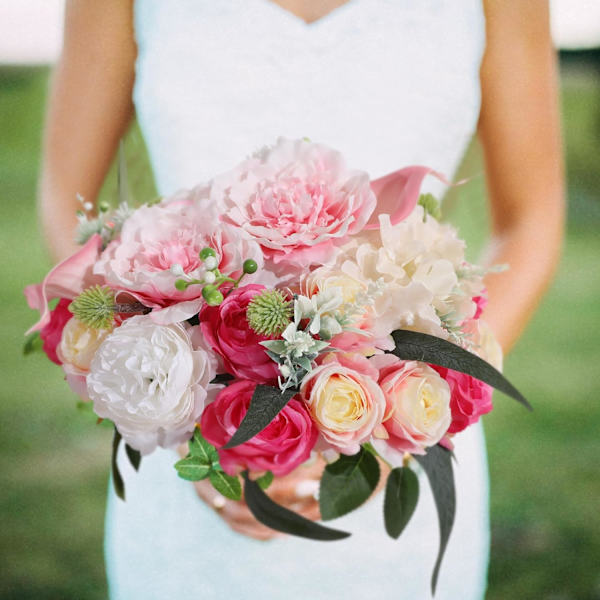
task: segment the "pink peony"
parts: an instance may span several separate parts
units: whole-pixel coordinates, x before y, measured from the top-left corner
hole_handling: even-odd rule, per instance
[[[451,391],[450,405],[452,416],[452,420],[448,433],[456,433],[477,422],[481,415],[489,413],[492,409],[492,396],[493,390],[491,386],[467,374],[442,367],[432,365],[433,369],[439,373],[447,382]]]
[[[272,471],[275,476],[286,475],[309,458],[318,436],[318,432],[302,402],[292,398],[267,428],[248,441],[236,447],[227,450],[219,449],[220,464],[227,473],[234,475],[245,469],[257,472]],[[218,448],[226,444],[238,428],[247,411],[257,383],[245,380],[238,380],[219,392],[215,400],[205,408],[201,418],[201,428],[203,436]]]
[[[222,357],[226,371],[240,378],[247,379],[258,383],[273,384],[277,381],[279,370],[278,366],[266,353],[265,348],[259,343],[270,338],[256,334],[249,326],[246,316],[246,310],[252,298],[265,289],[262,285],[250,284],[231,291],[220,305],[216,306],[205,305],[199,315],[201,331],[206,340],[217,354]]]
[[[320,431],[323,441],[327,446],[345,454],[354,454],[359,451],[361,444],[370,440],[374,430],[381,425],[385,410],[385,400],[382,392],[376,381],[378,371],[367,358],[357,354],[328,353],[320,365],[311,371],[304,379],[301,386],[300,393]]]
[[[171,267],[178,265],[191,278],[202,280],[206,272],[203,261],[199,257],[199,252],[208,245],[216,251],[218,267],[223,274],[238,276],[241,271],[243,260],[253,258],[261,268],[263,260],[259,246],[240,231],[220,222],[216,208],[208,198],[202,186],[190,191],[185,191],[157,205],[141,207],[125,222],[119,239],[110,243],[100,258],[94,271],[106,278],[106,282],[113,288],[127,292],[149,307],[167,309],[153,312],[153,318],[157,323],[166,324],[187,319],[198,313],[202,304],[202,285],[192,285],[182,291],[175,289],[175,282],[182,277],[172,272]]]
[[[287,264],[279,270],[300,269],[325,262],[333,257],[336,245],[352,234],[359,233],[375,209],[376,198],[371,188],[367,173],[348,169],[341,154],[325,146],[302,140],[288,140],[280,138],[273,147],[265,147],[234,169],[214,180],[211,192],[216,204],[223,206],[225,220],[248,234],[261,245],[266,259],[273,265]]]
[[[385,396],[386,404],[386,414],[383,424],[385,429],[377,432],[376,439],[372,442],[379,453],[395,466],[401,464],[404,451],[422,455],[427,447],[437,444],[445,435],[451,422],[450,401],[450,390],[448,384],[439,374],[426,364],[415,361],[403,361],[394,356],[388,354],[376,356],[369,360],[379,369],[379,383]]]
[[[40,337],[43,341],[43,349],[50,360],[56,364],[61,365],[62,362],[57,355],[56,351],[61,339],[63,330],[67,322],[73,317],[72,313],[68,310],[71,300],[62,298],[50,314],[50,321],[40,330]]]
[[[28,304],[33,309],[37,309],[40,313],[40,320],[26,332],[29,333],[40,330],[50,322],[51,317],[48,302],[55,298],[73,299],[90,286],[103,283],[101,279],[92,273],[93,266],[101,249],[103,239],[97,234],[92,236],[80,250],[54,267],[46,276],[41,284],[27,286],[24,291]]]

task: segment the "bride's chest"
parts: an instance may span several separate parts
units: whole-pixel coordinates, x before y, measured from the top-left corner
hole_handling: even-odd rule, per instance
[[[479,109],[479,66],[484,44],[484,24],[480,0],[350,0],[310,25],[270,0],[136,0],[136,34],[139,48],[135,101],[147,130],[153,127],[162,144],[169,144],[180,153],[195,146],[192,138],[201,135],[214,146],[215,140],[225,138],[239,154],[271,140],[274,135],[307,136],[335,145],[352,156],[351,141],[344,138],[345,130],[353,129],[353,140],[378,136],[378,147],[388,150],[394,139],[416,150],[406,160],[425,160],[434,144],[450,144],[450,135],[456,137],[456,129],[472,131]],[[228,167],[228,156],[216,157],[212,165]],[[395,167],[403,157],[394,156]],[[387,167],[376,160],[381,171]]]

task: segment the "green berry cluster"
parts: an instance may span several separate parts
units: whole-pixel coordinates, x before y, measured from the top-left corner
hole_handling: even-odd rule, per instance
[[[243,263],[242,274],[236,279],[222,274],[218,268],[217,256],[215,250],[210,247],[205,247],[199,252],[199,257],[204,263],[206,269],[206,273],[203,280],[187,278],[188,279],[180,278],[175,281],[175,286],[177,290],[182,291],[186,290],[190,285],[202,285],[202,296],[208,305],[213,306],[219,305],[225,297],[219,288],[225,284],[231,285],[236,288],[245,274],[254,274],[258,268],[257,262],[252,259],[246,259]],[[174,274],[186,277],[180,265],[172,265],[171,270]]]

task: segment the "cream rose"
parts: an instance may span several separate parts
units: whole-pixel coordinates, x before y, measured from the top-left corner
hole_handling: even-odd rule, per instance
[[[451,392],[448,384],[437,372],[424,363],[413,361],[402,361],[391,355],[380,355],[370,359],[379,370],[379,383],[384,394],[386,402],[386,413],[383,423],[383,427],[378,430],[373,443],[378,452],[394,466],[401,464],[405,452],[423,454],[426,448],[438,443],[446,433],[451,422],[451,413],[450,406]]]
[[[96,352],[104,340],[109,334],[111,330],[103,329],[94,329],[89,327],[74,317],[72,317],[66,324],[62,332],[61,340],[57,348],[57,354],[62,363],[70,365],[81,372],[85,372],[89,371],[90,365]]]
[[[330,353],[322,364],[314,369],[303,381],[300,393],[320,431],[322,437],[327,446],[345,454],[354,454],[360,450],[360,444],[369,440],[374,429],[381,424],[385,409],[385,400],[382,392],[374,378],[378,375],[366,358],[358,355],[347,355]]]
[[[182,324],[157,325],[147,316],[136,316],[127,320],[103,342],[92,361],[87,381],[88,395],[94,403],[94,409],[98,416],[112,420],[127,443],[144,454],[150,454],[157,446],[170,447],[189,439],[203,411],[209,393],[217,387],[209,384],[214,375],[214,358],[204,349],[194,349],[187,330]]]

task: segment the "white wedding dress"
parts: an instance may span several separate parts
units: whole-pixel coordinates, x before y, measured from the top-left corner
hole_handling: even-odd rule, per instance
[[[309,26],[269,0],[136,0],[135,29],[139,50],[134,98],[160,192],[165,194],[203,181],[237,163],[255,149],[280,137],[308,137],[342,151],[351,166],[369,171],[372,179],[409,164],[425,164],[452,177],[477,124],[480,100],[479,67],[484,47],[484,19],[480,0],[352,0]],[[127,499],[124,503],[109,490],[105,549],[110,592],[112,600],[280,598],[321,600],[379,598],[383,600],[429,599],[430,577],[438,547],[438,520],[427,480],[421,475],[421,495],[417,511],[399,540],[391,540],[384,531],[381,494],[356,512],[331,523],[354,534],[339,542],[318,542],[288,537],[262,543],[234,533],[212,509],[198,499],[192,485],[178,478],[172,464],[178,459],[174,451],[161,450],[144,459],[137,474],[120,455],[120,466],[125,479]],[[489,542],[487,466],[482,428],[478,425],[456,437],[457,516],[439,578],[437,600],[476,600],[484,596]],[[441,193],[443,187],[435,180],[425,182],[428,190]]]

